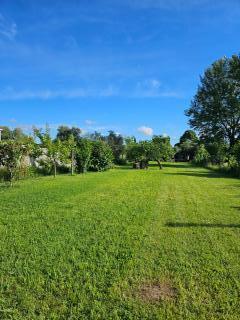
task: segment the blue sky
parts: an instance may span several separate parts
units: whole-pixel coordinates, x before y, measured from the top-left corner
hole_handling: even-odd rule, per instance
[[[126,135],[134,135],[141,139],[147,138],[151,134],[169,134],[174,144],[188,126],[184,111],[189,105],[199,82],[199,77],[207,66],[220,57],[239,53],[240,15],[240,0],[217,1],[203,0],[81,0],[55,1],[19,0],[0,0],[0,124],[30,129],[32,125],[44,126],[47,122],[54,131],[59,124],[76,125],[87,131],[100,131],[104,133],[111,129]]]

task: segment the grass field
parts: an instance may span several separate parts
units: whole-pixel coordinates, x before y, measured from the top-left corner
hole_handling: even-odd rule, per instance
[[[224,177],[205,169],[195,168],[185,164],[167,164],[162,172],[156,167],[152,167],[147,171],[135,171],[123,167],[103,173],[92,173],[82,176],[69,176],[63,175],[56,178],[48,177],[19,182],[12,188],[0,187],[0,319],[161,319],[239,319],[240,301],[240,180]]]

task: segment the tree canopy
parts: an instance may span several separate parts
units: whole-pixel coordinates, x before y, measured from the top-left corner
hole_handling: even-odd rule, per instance
[[[232,148],[240,136],[240,56],[235,55],[230,58],[225,57],[215,62],[205,71],[204,75],[201,79],[197,92],[191,104],[190,108],[186,111],[186,115],[190,117],[189,124],[190,122],[191,127],[199,131],[200,135],[214,137],[219,139],[224,138],[229,144],[230,148]]]

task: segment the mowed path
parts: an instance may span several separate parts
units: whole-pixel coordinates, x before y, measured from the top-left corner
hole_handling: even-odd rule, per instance
[[[125,167],[102,173],[92,173],[82,176],[59,176],[55,179],[48,177],[18,182],[14,188],[0,187],[0,319],[181,319],[239,319],[240,302],[240,180],[225,177],[205,169],[195,168],[185,164],[167,164],[161,172],[157,167],[152,167],[147,171],[135,171]]]

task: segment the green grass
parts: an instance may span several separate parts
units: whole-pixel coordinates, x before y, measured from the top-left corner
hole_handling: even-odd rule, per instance
[[[185,164],[169,164],[161,171],[152,166],[148,171],[137,171],[121,168],[102,173],[90,173],[84,176],[59,176],[55,179],[50,177],[21,181],[12,188],[0,187],[0,319],[163,319],[239,319],[240,302],[240,273],[239,269],[240,251],[240,180],[225,177],[205,169],[195,168]],[[163,299],[158,302],[141,299],[140,289],[145,283],[170,283],[177,290],[173,299]]]

